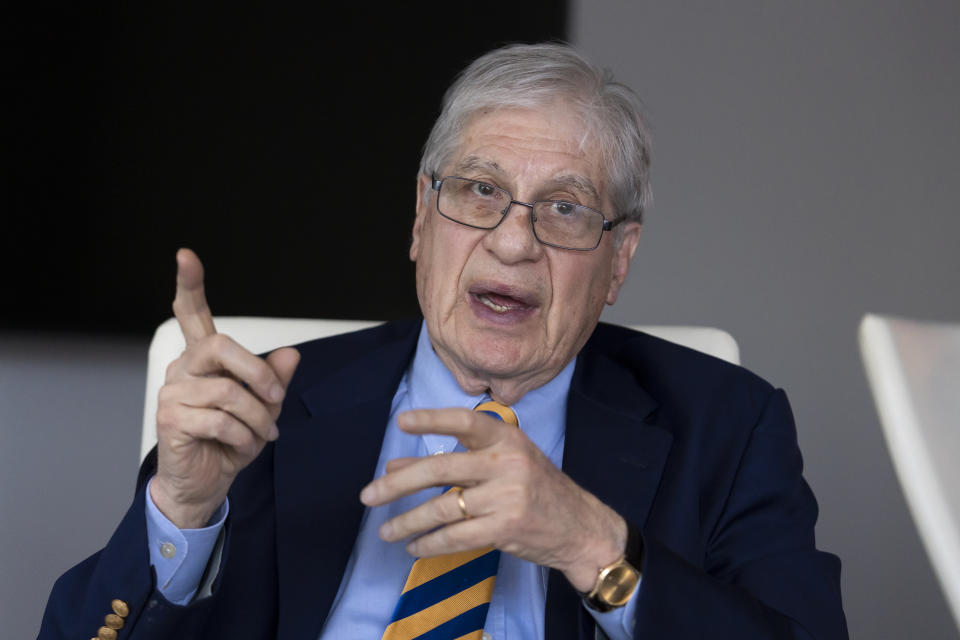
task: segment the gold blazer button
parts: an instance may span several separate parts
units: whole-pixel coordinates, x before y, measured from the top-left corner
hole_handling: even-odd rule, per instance
[[[117,631],[113,629],[106,627],[101,627],[98,631],[98,640],[116,640],[118,636]]]
[[[118,615],[112,613],[105,615],[105,626],[111,629],[118,630],[122,628],[124,624],[124,619]]]
[[[114,613],[122,618],[128,617],[129,613],[129,608],[126,602],[122,600],[118,599],[114,599],[111,603],[111,607]]]

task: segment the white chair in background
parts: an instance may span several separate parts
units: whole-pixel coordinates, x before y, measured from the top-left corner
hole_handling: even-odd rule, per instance
[[[866,371],[888,447],[910,510],[956,623],[960,629],[960,324],[931,323],[869,314],[862,319],[859,329],[859,340]]]
[[[218,331],[229,336],[254,353],[263,353],[279,347],[374,326],[380,322],[306,319],[246,317],[216,317],[215,322]],[[149,348],[140,459],[144,459],[156,442],[156,423],[157,395],[163,383],[167,366],[182,353],[185,343],[176,320],[171,317],[157,328]],[[737,344],[731,335],[720,329],[705,327],[657,326],[635,326],[634,328],[706,353],[739,365],[739,352]]]
[[[282,346],[292,345],[318,338],[349,332],[377,325],[377,321],[361,321],[224,316],[215,318],[216,331],[228,335],[253,353],[265,353]],[[163,383],[168,365],[182,353],[185,347],[185,341],[175,318],[169,318],[157,328],[149,347],[143,425],[140,456],[141,462],[156,443],[156,414],[159,390]]]

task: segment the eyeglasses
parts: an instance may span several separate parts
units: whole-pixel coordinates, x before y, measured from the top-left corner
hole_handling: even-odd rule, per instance
[[[551,200],[528,203],[514,200],[509,192],[485,182],[454,176],[433,180],[432,187],[438,194],[437,208],[440,214],[450,220],[473,228],[489,230],[497,227],[505,217],[511,205],[516,204],[531,209],[531,218],[534,235],[541,244],[563,249],[581,251],[593,250],[599,245],[603,232],[613,228],[626,219],[607,220],[601,212],[586,206],[564,201]]]

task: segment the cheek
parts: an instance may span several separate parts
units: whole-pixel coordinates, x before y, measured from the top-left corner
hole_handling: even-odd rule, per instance
[[[428,276],[429,270],[427,258],[422,254],[416,263],[415,271],[416,277],[416,285],[417,293],[421,308],[426,313],[426,302],[430,297],[427,290],[428,284]]]
[[[605,303],[611,273],[609,268],[603,268],[602,263],[574,260],[569,264],[565,264],[563,269],[553,268],[553,292],[554,296],[552,314],[556,320],[556,324],[570,329],[572,325],[581,325],[592,324],[599,315]]]
[[[450,306],[458,297],[460,284],[470,258],[472,249],[477,245],[476,238],[462,232],[457,228],[449,228],[441,222],[431,219],[424,227],[422,237],[422,248],[416,266],[417,287],[422,309],[426,312],[431,308],[438,310]]]

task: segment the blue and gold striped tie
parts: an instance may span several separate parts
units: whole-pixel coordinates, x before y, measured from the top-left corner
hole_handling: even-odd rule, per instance
[[[434,557],[417,559],[412,567],[389,625],[382,636],[382,640],[480,640],[495,583],[500,554],[499,550],[488,547],[480,549]],[[479,404],[474,410],[484,412],[515,426],[519,424],[515,414],[510,407],[491,401]]]

